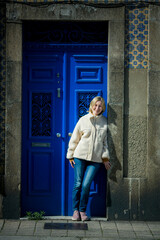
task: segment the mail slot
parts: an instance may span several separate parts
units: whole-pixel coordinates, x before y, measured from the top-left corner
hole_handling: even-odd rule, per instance
[[[50,147],[51,143],[44,143],[32,142],[32,147]]]

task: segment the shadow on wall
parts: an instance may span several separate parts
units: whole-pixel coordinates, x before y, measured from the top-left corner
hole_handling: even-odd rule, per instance
[[[118,170],[122,170],[122,168],[120,162],[117,157],[114,141],[115,142],[117,141],[115,137],[117,134],[117,125],[116,121],[117,119],[117,115],[113,108],[109,105],[108,106],[108,141],[108,145],[110,156],[111,165],[111,169],[108,172],[108,178],[117,183],[117,178],[116,174]],[[110,185],[108,180],[107,185],[107,205],[108,207],[111,206],[111,198]]]
[[[109,179],[114,180],[112,181],[117,182],[116,172],[119,170],[122,170],[122,168],[119,160],[118,160],[115,148],[114,141],[116,142],[117,140],[114,135],[117,135],[117,125],[116,121],[117,119],[117,115],[116,113],[110,105],[108,107],[108,117],[109,115],[108,122],[108,144],[110,156],[110,160],[112,165],[110,170],[108,171],[108,175]]]

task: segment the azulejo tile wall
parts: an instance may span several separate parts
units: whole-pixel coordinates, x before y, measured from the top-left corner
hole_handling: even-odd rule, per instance
[[[5,67],[5,7],[4,5],[0,5],[0,193],[3,193],[4,188],[3,187],[3,178],[5,166],[4,167],[5,161],[5,78],[6,74]]]
[[[140,5],[138,6],[134,6],[126,7],[125,35],[125,67],[128,68],[136,68],[140,69],[142,68],[147,69],[148,67],[148,7],[142,6],[144,5]]]

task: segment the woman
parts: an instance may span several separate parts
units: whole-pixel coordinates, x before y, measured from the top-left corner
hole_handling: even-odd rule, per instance
[[[100,167],[103,162],[107,170],[110,168],[109,155],[107,140],[107,119],[102,114],[105,110],[105,100],[101,97],[97,96],[91,101],[89,109],[89,113],[84,116],[80,118],[76,125],[71,138],[69,142],[69,148],[68,146],[67,156],[74,171],[74,175],[73,200],[73,215],[72,220],[77,221],[81,220],[86,221],[90,219],[86,214],[86,210],[89,196],[90,186],[92,181]]]

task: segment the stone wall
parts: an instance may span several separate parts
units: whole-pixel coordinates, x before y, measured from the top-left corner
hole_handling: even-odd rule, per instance
[[[148,153],[146,173],[148,182],[147,189],[147,199],[146,203],[148,204],[147,211],[147,215],[149,215],[151,219],[159,218],[160,204],[160,190],[159,192],[160,186],[160,94],[159,96],[160,88],[160,61],[159,63],[160,55],[160,44],[159,40],[160,36],[160,6],[150,6],[149,10],[149,61],[148,82],[148,86],[147,93],[148,91],[147,106],[148,123],[147,127],[148,131],[147,133],[148,139]]]
[[[2,217],[2,205],[3,197],[5,194],[4,184],[5,166],[5,93],[6,87],[5,89],[6,83],[5,85],[6,79],[6,68],[5,70],[6,62],[5,56],[6,54],[6,48],[5,39],[6,33],[5,24],[6,20],[5,16],[6,12],[6,9],[4,4],[0,4],[0,217]]]
[[[20,215],[20,195],[21,173],[21,123],[21,99],[22,91],[21,93],[22,79],[22,24],[13,20],[6,23],[6,85],[6,103],[5,140],[5,193],[6,195],[3,202],[3,213],[5,218],[18,218]]]
[[[124,123],[123,127],[124,131],[123,140],[123,163],[118,165],[120,170],[116,177],[112,174],[115,172],[111,169],[110,177],[115,181],[109,181],[110,197],[111,200],[108,209],[108,215],[110,219],[153,220],[159,220],[160,198],[159,190],[160,184],[159,178],[160,172],[159,161],[160,163],[159,148],[159,94],[158,96],[159,88],[159,51],[160,7],[150,5],[148,9],[144,8],[145,13],[148,11],[147,17],[144,13],[144,19],[146,16],[147,30],[141,23],[139,29],[142,39],[137,39],[141,41],[144,39],[144,44],[138,42],[135,38],[137,35],[137,28],[133,25],[133,21],[135,21],[134,13],[135,9],[130,9],[129,20],[130,16],[129,27],[130,31],[129,33],[131,40],[126,38],[130,53],[124,56],[129,60],[125,64],[124,97]],[[145,64],[138,63],[136,58],[137,54],[142,54],[140,58],[141,60],[146,62]],[[145,33],[149,30],[147,36],[142,35],[144,29]],[[116,159],[117,151],[115,151],[116,155],[112,155],[115,160]],[[138,53],[137,53],[138,45],[140,45]]]

